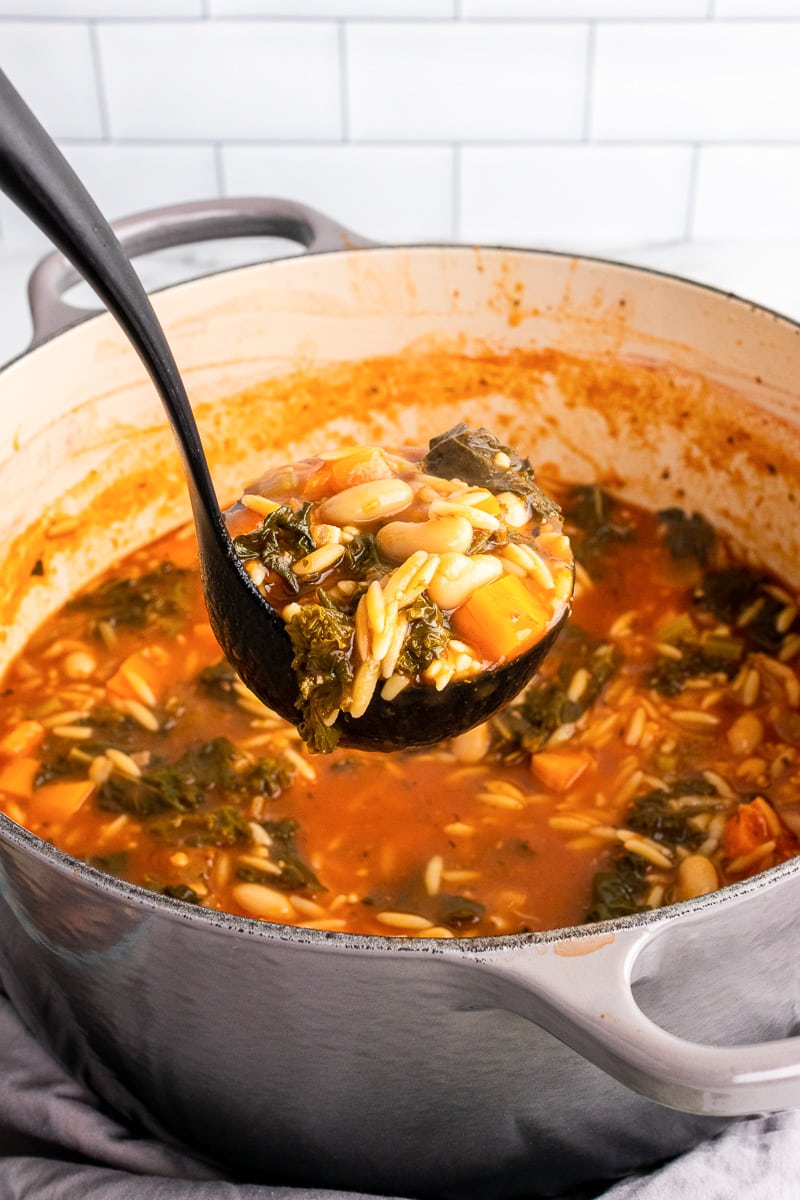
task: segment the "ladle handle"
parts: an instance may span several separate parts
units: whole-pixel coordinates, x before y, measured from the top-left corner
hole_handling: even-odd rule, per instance
[[[144,288],[108,223],[58,148],[5,76],[0,71],[0,187],[56,245],[107,306],[132,342],[163,400],[183,460],[194,510],[222,525],[216,496],[202,449],[197,427],[175,362]]]
[[[173,247],[218,239],[272,237],[294,242],[311,254],[368,247],[373,243],[312,208],[287,199],[275,197],[236,197],[187,202],[145,211],[114,221],[111,227],[129,258]],[[63,295],[80,280],[80,276],[62,254],[54,252],[42,259],[31,275],[28,290],[33,326],[33,346],[37,345],[67,328],[94,315],[95,311],[64,302]]]

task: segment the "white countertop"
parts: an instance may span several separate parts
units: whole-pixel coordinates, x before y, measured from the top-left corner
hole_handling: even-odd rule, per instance
[[[596,251],[600,256],[646,266],[685,277],[725,290],[800,320],[800,240],[788,242],[686,242],[628,248],[601,247]],[[225,268],[287,253],[286,243],[268,240],[233,239],[163,251],[136,261],[145,286],[153,291],[173,283]],[[0,244],[0,364],[24,351],[31,337],[31,326],[26,297],[27,278],[41,255],[41,250]],[[88,289],[83,288],[82,303],[90,304]]]

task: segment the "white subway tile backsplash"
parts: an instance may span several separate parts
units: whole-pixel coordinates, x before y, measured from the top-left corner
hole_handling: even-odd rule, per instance
[[[591,135],[599,139],[703,140],[788,139],[800,136],[800,24],[781,22],[749,23],[645,23],[597,26]]]
[[[800,17],[800,0],[715,0],[714,15],[724,18],[729,17],[739,18],[743,17],[760,18],[791,17]]]
[[[699,156],[692,235],[700,239],[745,238],[779,239],[798,237],[798,214],[800,210],[800,146],[749,146],[704,147]]]
[[[649,19],[660,17],[704,17],[708,15],[710,0],[645,0],[631,0],[461,0],[461,15],[465,18],[583,18],[597,19],[635,17],[645,16]]]
[[[333,23],[235,22],[119,23],[98,26],[112,137],[120,138],[203,139],[336,139],[341,133],[338,32]]]
[[[88,28],[78,24],[47,22],[23,23],[4,21],[0,27],[0,65],[20,93],[52,135],[58,137],[100,137],[102,132],[98,101],[97,85]]]
[[[210,15],[215,16],[274,16],[290,18],[303,17],[317,17],[337,19],[358,17],[380,19],[395,17],[404,18],[444,18],[456,16],[456,0],[208,0]]]
[[[407,23],[394,25],[355,23],[347,30],[350,133],[355,139],[464,140],[570,139],[582,136],[588,28],[577,24],[509,24]]]
[[[0,17],[5,16],[23,18],[45,17],[78,19],[95,18],[119,18],[132,17],[136,18],[199,17],[203,12],[203,0],[0,0]]]
[[[684,236],[692,152],[689,147],[656,147],[545,146],[533,148],[466,147],[461,151],[460,238],[474,242],[526,245],[582,250],[630,246],[641,242],[676,239]]]
[[[360,234],[385,242],[452,240],[453,186],[453,150],[444,147],[343,145],[295,147],[229,147],[223,152],[226,192],[231,195],[278,195],[309,204]]]
[[[105,215],[112,219],[154,207],[217,196],[218,188],[214,149],[210,146],[120,145],[99,144],[89,145],[67,144],[61,148]],[[48,249],[47,239],[7,200],[0,196],[0,227],[3,237],[24,245],[36,245]]]

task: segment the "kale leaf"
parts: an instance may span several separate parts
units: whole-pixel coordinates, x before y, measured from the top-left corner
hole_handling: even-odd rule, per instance
[[[297,593],[301,588],[293,569],[293,562],[316,548],[316,543],[310,531],[309,516],[312,506],[311,502],[306,502],[296,513],[287,505],[282,505],[266,516],[260,528],[246,534],[239,535],[233,539],[234,550],[241,560],[258,559],[270,571],[282,579],[291,592]]]
[[[402,650],[398,658],[395,669],[398,674],[414,677],[421,673],[444,652],[452,636],[450,628],[440,608],[423,592],[405,611],[409,624]]]
[[[625,818],[625,826],[657,842],[673,846],[682,846],[692,849],[700,845],[706,836],[705,832],[694,827],[690,819],[699,812],[716,809],[715,799],[719,800],[716,788],[703,777],[678,780],[668,788],[654,789],[634,799],[632,806]],[[707,809],[702,806],[682,806],[677,802],[689,796],[708,797]]]
[[[507,761],[542,749],[552,734],[559,726],[577,721],[591,706],[623,661],[621,653],[613,644],[596,640],[573,623],[566,627],[559,639],[552,658],[560,660],[555,675],[538,675],[517,701],[509,705],[493,718],[493,728],[499,738],[498,751],[500,757]],[[570,684],[578,668],[586,669],[589,677],[579,699],[573,701],[568,695]]]
[[[649,886],[646,878],[647,862],[639,856],[623,852],[615,860],[610,869],[596,873],[593,880],[591,906],[585,917],[586,923],[617,919],[644,911],[644,902]]]
[[[696,512],[689,516],[680,508],[675,507],[658,511],[659,530],[663,540],[673,558],[693,558],[702,566],[706,565],[716,544],[716,534],[714,529],[706,519]]]
[[[165,562],[157,570],[135,577],[108,580],[92,590],[76,597],[68,602],[66,610],[90,614],[89,631],[96,635],[100,623],[105,622],[113,627],[120,626],[144,629],[158,629],[168,634],[178,633],[190,609],[193,586],[194,571],[178,568],[173,563]]]
[[[251,837],[249,822],[238,809],[231,805],[224,805],[219,808],[204,812],[177,813],[171,812],[151,818],[147,824],[148,831],[152,836],[177,845],[196,847],[209,845],[220,846],[230,846],[250,841]]]
[[[584,566],[594,565],[596,571],[597,563],[609,542],[628,542],[635,538],[635,527],[621,518],[619,512],[620,504],[598,484],[572,487],[569,497],[564,506],[564,515],[567,522],[576,528],[570,538],[575,558]]]
[[[707,572],[694,591],[692,599],[696,609],[708,611],[720,621],[733,627],[737,634],[744,639],[747,649],[772,654],[779,652],[787,633],[796,634],[800,631],[800,620],[796,615],[788,629],[779,630],[776,623],[788,603],[772,594],[770,588],[774,582],[764,573],[747,566],[733,566]]]
[[[560,509],[536,484],[534,471],[529,460],[522,457],[483,427],[471,431],[463,421],[448,431],[430,440],[428,453],[420,464],[421,470],[436,477],[461,480],[471,486],[483,487],[495,493],[509,491],[524,497],[528,503],[531,514],[540,520],[559,519]],[[505,468],[497,463],[497,455],[506,456],[511,464]]]
[[[221,703],[234,705],[238,703],[238,697],[234,687],[238,681],[238,677],[233,667],[223,658],[218,663],[202,668],[197,677],[197,685],[207,696]]]
[[[341,611],[323,603],[304,604],[285,625],[294,649],[293,668],[298,680],[300,695],[296,704],[302,715],[298,729],[303,740],[315,751],[326,754],[332,751],[338,740],[338,731],[325,723],[340,706],[354,676],[351,653],[354,630],[353,622]]]
[[[276,798],[291,778],[288,768],[278,760],[262,758],[252,767],[246,766],[240,754],[227,738],[220,737],[209,742],[199,742],[192,744],[176,762],[155,767],[136,780],[114,773],[99,787],[96,802],[102,811],[127,812],[140,817],[148,817],[169,811],[184,813],[199,809],[209,798],[231,796],[251,796],[262,793]]]
[[[241,865],[236,872],[237,878],[245,881],[259,883],[284,891],[307,889],[317,892],[326,890],[310,867],[304,862],[296,845],[296,835],[299,828],[298,823],[290,819],[283,819],[261,822],[270,839],[269,861],[280,869],[280,874],[265,870],[260,870],[253,865]]]
[[[682,654],[680,659],[664,654],[660,656],[655,667],[648,678],[647,685],[654,688],[663,696],[676,696],[682,692],[688,680],[718,674],[731,678],[736,674],[744,656],[745,645],[742,640],[730,638],[710,638],[696,641],[680,640],[673,645]]]

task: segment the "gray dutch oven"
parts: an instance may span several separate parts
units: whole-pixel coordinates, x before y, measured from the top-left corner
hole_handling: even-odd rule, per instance
[[[794,860],[716,894],[617,923],[496,939],[440,941],[354,936],[276,926],[196,909],[112,879],[67,857],[3,817],[0,821],[1,982],[35,1034],[83,1081],[126,1118],[224,1165],[238,1178],[434,1197],[539,1196],[621,1174],[682,1151],[739,1115],[800,1104],[800,1041],[794,1038],[800,995],[800,942],[796,930],[800,864]],[[549,253],[454,246],[375,248],[308,209],[281,200],[214,201],[134,218],[118,227],[131,253],[212,237],[265,233],[292,239],[314,253],[221,273],[162,291],[154,298],[189,386],[223,499],[272,460],[293,458],[343,436],[423,436],[460,418],[488,423],[499,415],[508,438],[573,479],[614,476],[634,501],[698,508],[796,586],[800,581],[800,423],[798,326],[761,308],[679,279],[601,261]],[[74,278],[63,260],[52,256],[32,278],[35,346],[0,374],[1,670],[44,617],[107,563],[187,518],[182,476],[160,407],[133,353],[107,314],[87,316],[61,299]],[[591,365],[624,362],[648,387],[563,391],[555,374],[536,401],[522,405],[507,397],[429,407],[421,396],[400,413],[308,412],[300,402],[255,409],[250,385],[290,370],[407,351],[417,345],[470,352],[543,348]],[[41,556],[46,574],[30,574]]]

